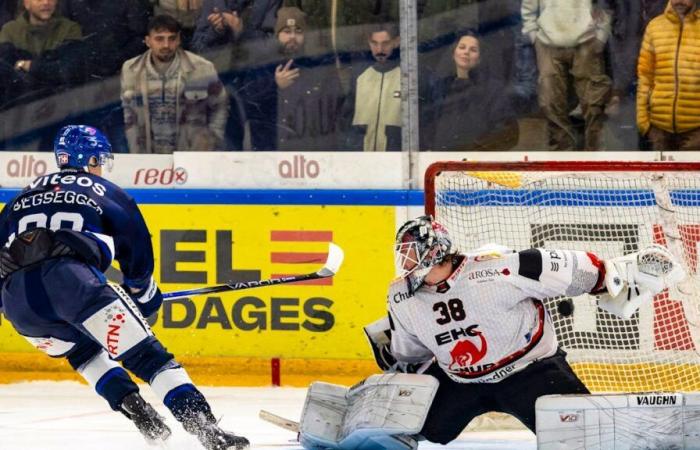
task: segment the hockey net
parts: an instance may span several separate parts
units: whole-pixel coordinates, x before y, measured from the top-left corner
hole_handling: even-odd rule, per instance
[[[604,258],[635,252],[651,243],[663,244],[682,261],[689,276],[685,281],[657,296],[651,304],[644,305],[630,320],[623,320],[597,308],[595,298],[587,295],[572,299],[561,297],[545,300],[561,345],[568,354],[567,360],[592,392],[700,391],[700,294],[697,264],[700,241],[700,163],[564,162],[496,163],[462,162],[440,162],[429,166],[425,176],[426,210],[446,226],[460,249],[468,252],[491,242],[517,249],[538,247],[593,251]]]

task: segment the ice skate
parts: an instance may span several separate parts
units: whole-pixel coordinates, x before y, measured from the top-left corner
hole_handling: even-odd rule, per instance
[[[182,423],[188,432],[197,436],[202,445],[208,450],[244,450],[249,448],[249,442],[245,437],[239,436],[221,429],[215,421],[210,415],[200,412],[195,416]]]
[[[155,409],[142,398],[139,394],[135,392],[125,397],[121,405],[121,412],[133,422],[145,438],[149,444],[154,445],[166,440],[171,434],[171,430],[165,423],[163,417],[159,415]]]

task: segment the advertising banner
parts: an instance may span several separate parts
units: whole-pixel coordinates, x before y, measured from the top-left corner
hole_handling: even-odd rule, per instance
[[[174,167],[172,155],[115,154],[113,167],[111,171],[105,169],[104,176],[124,188],[162,188],[186,186],[188,175],[186,170],[180,167]],[[22,188],[26,186],[37,177],[58,171],[55,158],[53,152],[0,152],[0,186],[4,188]]]
[[[345,250],[345,261],[336,277],[311,282],[268,287],[176,300],[165,304],[154,323],[154,332],[177,355],[353,359],[372,357],[361,327],[385,315],[387,287],[394,275],[392,245],[395,228],[395,208],[388,206],[304,206],[158,205],[142,205],[142,210],[152,235],[156,260],[156,278],[163,292],[200,287],[234,281],[258,280],[282,275],[311,273],[323,267],[330,240]],[[31,347],[4,319],[0,325],[0,351],[31,351]]]
[[[534,152],[425,152],[413,154],[394,152],[383,153],[333,152],[177,152],[172,155],[116,154],[112,172],[104,172],[107,178],[125,188],[246,189],[360,189],[392,190],[409,188],[409,165],[415,165],[419,179],[417,186],[422,187],[425,170],[432,162],[452,160],[497,161],[575,160],[606,160],[651,161],[665,160],[700,161],[700,152],[622,152]],[[56,171],[55,159],[52,152],[0,152],[0,187],[22,188],[39,176]]]
[[[408,171],[404,166],[406,154],[395,152],[382,153],[330,152],[179,152],[174,155],[175,166],[183,168],[188,172],[188,188],[269,189],[307,189],[311,187],[318,189],[403,189]]]

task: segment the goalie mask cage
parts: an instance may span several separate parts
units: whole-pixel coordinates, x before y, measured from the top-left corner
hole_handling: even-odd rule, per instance
[[[698,251],[700,247],[700,163],[656,162],[439,162],[430,166],[425,174],[426,211],[446,226],[460,250],[471,251],[489,243],[503,244],[516,250],[537,247],[592,251],[604,258],[633,253],[652,243],[664,244],[682,263],[689,276],[686,280],[656,296],[652,303],[644,305],[627,321],[597,308],[595,297],[586,295],[573,299],[562,297],[547,299],[545,303],[553,321],[560,344],[568,354],[567,358],[577,374],[592,392],[691,391],[700,391],[700,293],[697,269]]]

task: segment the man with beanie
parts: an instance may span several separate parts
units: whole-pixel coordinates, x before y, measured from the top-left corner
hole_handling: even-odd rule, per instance
[[[264,134],[267,138],[251,139],[254,150],[319,151],[337,150],[337,120],[342,100],[342,90],[332,54],[310,55],[305,52],[307,17],[298,7],[284,7],[279,9],[274,30],[275,34],[273,63],[260,73],[252,83],[246,83],[249,88],[249,101],[260,106],[262,114],[249,116],[252,136]],[[256,143],[267,142],[267,147],[257,148]]]
[[[663,14],[651,20],[645,32],[638,61],[637,124],[641,134],[649,138],[653,150],[700,150],[700,74],[697,69],[700,59],[700,13],[697,0],[671,0]]]

